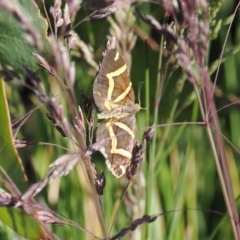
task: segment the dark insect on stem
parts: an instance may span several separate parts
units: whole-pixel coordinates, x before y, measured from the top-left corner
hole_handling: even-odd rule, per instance
[[[103,171],[102,170],[100,174],[95,181],[96,187],[96,189],[99,195],[103,195],[103,191],[106,183],[106,180],[105,175]]]

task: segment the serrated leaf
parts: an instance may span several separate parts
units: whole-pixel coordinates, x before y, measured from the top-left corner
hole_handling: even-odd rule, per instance
[[[33,54],[39,52],[27,42],[24,36],[25,32],[13,15],[4,9],[0,7],[0,62],[3,67],[10,66],[19,73],[21,73],[23,65],[27,67],[32,70],[36,70],[37,66],[37,62]],[[44,55],[48,55],[49,47],[49,42],[47,36],[47,24],[45,19],[40,16],[39,10],[35,2],[32,0],[24,1],[26,0],[19,0],[19,8],[25,17],[29,19],[34,29],[41,35],[42,39],[41,39],[44,46]],[[14,7],[16,3],[12,3]]]

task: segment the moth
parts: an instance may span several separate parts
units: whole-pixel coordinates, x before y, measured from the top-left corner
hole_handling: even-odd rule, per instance
[[[108,168],[116,178],[119,178],[125,174],[127,169],[131,162],[133,148],[135,141],[135,134],[136,122],[135,115],[140,109],[140,105],[135,103],[135,98],[133,89],[126,64],[122,57],[116,49],[111,49],[106,51],[97,76],[93,85],[93,95],[95,103],[99,110],[98,119],[103,119],[105,120],[98,125],[96,135],[96,140],[105,140],[103,146],[99,149],[106,159],[106,163]]]

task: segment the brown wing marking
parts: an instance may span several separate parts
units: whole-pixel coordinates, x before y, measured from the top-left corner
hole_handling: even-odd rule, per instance
[[[93,93],[96,105],[97,105],[100,111],[110,111],[115,108],[121,106],[134,104],[135,100],[132,84],[130,81],[126,65],[123,59],[120,55],[119,52],[114,49],[108,51],[103,59],[98,75],[95,80],[93,87]]]
[[[125,91],[120,95],[112,102],[117,103],[123,100],[124,100],[124,97],[125,99],[131,90],[132,88],[132,84],[130,81],[129,84]]]
[[[107,96],[107,98],[110,102],[111,100],[115,103],[117,103],[125,99],[132,89],[132,83],[129,81],[129,83],[125,90],[119,95],[118,96],[117,98],[113,100],[112,97],[115,85],[114,79],[112,78],[117,77],[118,77],[122,74],[127,70],[127,67],[125,63],[124,64],[124,65],[116,70],[116,71],[111,72],[106,74],[106,78],[107,77],[109,82],[109,86]],[[108,110],[109,108],[109,104],[106,100],[105,105],[105,106]],[[119,55],[118,51],[117,54]],[[128,75],[127,77],[129,79]]]
[[[108,99],[111,100],[112,95],[114,88],[114,81],[113,77],[116,77],[122,74],[127,68],[126,64],[124,64],[124,65],[117,69],[117,70],[106,74],[107,79],[108,77],[109,83],[109,84],[107,96]]]
[[[135,115],[133,115],[120,119],[121,120],[112,119],[106,122],[102,123],[98,126],[97,135],[97,140],[105,139],[104,146],[100,150],[106,159],[106,163],[109,169],[114,176],[118,178],[125,174],[126,170],[130,163],[132,154],[132,150],[134,142]]]
[[[111,91],[111,96],[110,100],[114,103],[118,103],[119,105],[132,104],[136,101],[135,100],[134,93],[132,88],[132,84],[130,80],[126,64],[124,60],[121,56],[118,51],[114,50],[110,50],[109,55],[108,55],[110,60],[110,55],[113,59],[114,56],[114,61],[112,61],[112,65],[114,66],[114,70],[118,68],[118,70],[114,71],[112,71],[112,75],[109,75],[109,73],[106,73],[106,77],[111,81],[109,77],[110,76],[114,82],[114,87],[112,93]],[[106,59],[107,63],[108,59]]]
[[[108,128],[109,134],[110,137],[112,142],[111,145],[112,146],[110,152],[112,154],[118,154],[130,159],[132,157],[132,153],[124,149],[120,148],[118,150],[117,145],[117,138],[113,130],[113,127],[111,122],[110,121],[106,123],[106,127]],[[134,138],[134,134],[132,130],[126,125],[120,122],[114,122],[114,126],[115,125],[124,130],[129,134],[130,134],[132,138]]]
[[[130,134],[133,139],[135,137],[134,133],[126,124],[119,121],[115,121],[117,122],[114,122],[114,126],[115,125],[119,127],[127,132],[129,133],[127,134]]]

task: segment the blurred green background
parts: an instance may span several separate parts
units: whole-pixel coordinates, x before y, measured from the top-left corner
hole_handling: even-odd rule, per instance
[[[125,8],[108,17],[84,22],[75,28],[75,32],[90,51],[96,63],[101,61],[108,37],[115,29],[120,29],[120,51],[128,60],[129,69],[137,101],[139,92],[141,106],[145,108],[136,114],[137,124],[136,139],[141,141],[143,133],[151,124],[156,124],[154,139],[148,144],[141,170],[133,179],[123,200],[121,200],[127,184],[126,178],[116,179],[107,169],[103,156],[95,152],[92,157],[98,171],[104,170],[107,179],[103,197],[104,218],[108,230],[112,224],[116,210],[120,207],[110,235],[114,235],[145,214],[152,215],[166,212],[153,223],[141,225],[124,239],[232,239],[233,234],[211,148],[199,109],[199,105],[193,87],[182,70],[177,64],[175,51],[170,42],[163,43],[162,36],[150,26],[135,17],[132,12],[136,10],[152,16],[164,26],[167,17],[160,5],[144,2],[132,4],[132,8]],[[240,44],[239,16],[236,16],[231,27],[224,52],[224,59],[217,77],[217,85],[214,96],[220,122],[231,180],[238,209],[239,209],[239,179],[240,119],[239,102],[240,56],[238,51]],[[66,176],[56,180],[37,195],[36,200],[69,219],[73,220],[100,238],[102,233],[89,189],[89,184],[83,171],[83,166],[80,164]],[[206,61],[213,82],[216,75],[216,63],[219,59],[229,27],[230,19],[237,5],[236,1],[209,1],[212,7],[218,2],[219,12],[209,20],[211,38],[206,46],[208,54]],[[25,147],[18,150],[29,179],[29,185],[42,179],[49,170],[49,165],[61,155],[66,154],[65,150],[49,145]],[[21,129],[18,138],[25,137],[37,142],[53,143],[72,149],[69,139],[63,138],[44,114],[48,112],[45,106],[41,106],[32,115]],[[35,94],[16,80],[6,83],[7,100],[12,118],[19,118],[40,103]],[[74,90],[78,104],[82,107],[81,90],[89,97],[97,70],[88,63],[78,48],[71,50],[71,60],[75,62],[76,76]],[[65,116],[71,120],[64,99],[64,95],[55,78],[38,68],[37,74],[40,78],[48,95],[62,94],[58,100],[63,106]],[[78,228],[66,226],[49,226],[60,239],[92,239],[94,238]],[[0,239],[17,239],[16,235],[1,224]],[[80,8],[75,21],[77,23],[93,12],[87,8]],[[47,9],[51,6],[50,0],[47,4]],[[123,36],[128,36],[130,40],[126,40]],[[163,51],[170,49],[167,55]],[[181,123],[175,127],[172,123]],[[166,50],[162,47],[166,43]]]

